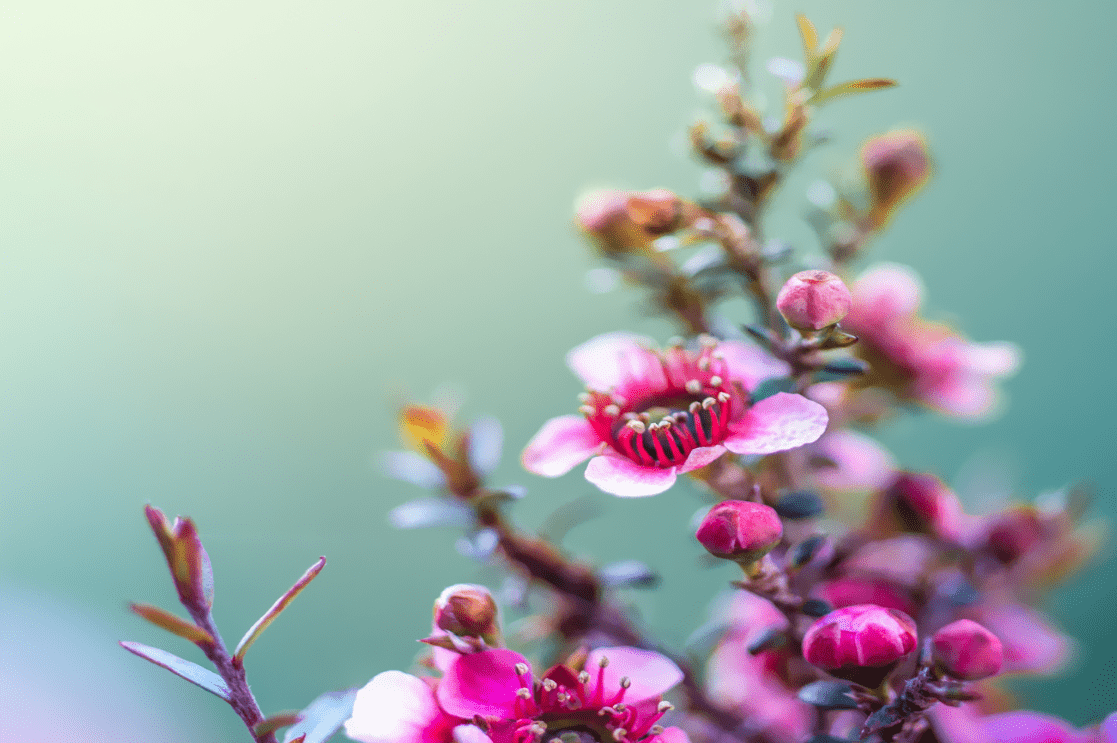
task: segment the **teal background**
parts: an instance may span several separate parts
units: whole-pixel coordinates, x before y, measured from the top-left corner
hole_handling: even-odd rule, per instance
[[[69,622],[106,628],[100,640],[134,639],[197,657],[126,611],[129,599],[173,607],[173,591],[140,510],[145,502],[196,518],[217,572],[217,620],[231,643],[321,553],[331,560],[324,573],[252,649],[247,666],[266,711],[300,707],[321,691],[363,683],[382,669],[407,667],[428,624],[430,602],[447,583],[499,579],[455,554],[452,531],[392,532],[384,512],[421,493],[375,472],[374,452],[395,446],[394,406],[449,382],[467,392],[463,421],[484,411],[505,422],[508,449],[496,479],[531,487],[515,516],[531,527],[562,502],[591,494],[605,515],[570,535],[574,552],[600,561],[639,556],[666,575],[662,590],[638,598],[644,617],[678,645],[731,573],[700,568],[687,523],[700,501],[685,487],[653,499],[625,502],[594,494],[578,473],[546,482],[520,471],[517,453],[545,418],[571,410],[579,384],[561,363],[566,350],[599,332],[631,327],[665,339],[673,329],[641,315],[639,291],[587,294],[582,276],[595,262],[569,226],[573,198],[587,186],[667,187],[695,195],[700,171],[677,144],[703,103],[689,80],[696,65],[723,59],[711,4],[660,1],[423,3],[11,0],[0,13],[0,346],[0,580],[7,600],[70,607]],[[958,320],[974,340],[1016,340],[1025,351],[1025,366],[1005,387],[1012,403],[1000,420],[976,428],[927,415],[901,421],[882,436],[903,464],[954,479],[980,462],[1004,464],[1023,496],[1084,479],[1099,485],[1092,515],[1115,517],[1114,242],[1111,219],[1117,149],[1112,134],[1117,53],[1111,39],[1117,5],[1079,0],[1054,3],[817,1],[778,3],[758,42],[756,76],[774,106],[778,89],[761,67],[767,57],[799,55],[793,12],[807,12],[822,32],[840,23],[847,31],[833,77],[894,76],[902,87],[832,104],[821,115],[835,142],[808,157],[781,196],[769,230],[817,250],[800,218],[809,181],[848,170],[863,137],[898,126],[921,126],[933,146],[939,175],[872,249],[872,258],[911,263],[929,286],[928,314]],[[1053,595],[1053,614],[1083,644],[1079,659],[1059,680],[1025,685],[1030,704],[1083,724],[1117,708],[1114,563],[1109,549],[1080,579]],[[184,739],[246,739],[231,711],[193,686],[165,684],[159,669],[126,657],[87,689],[89,705],[107,704],[104,687],[139,686],[194,733]]]

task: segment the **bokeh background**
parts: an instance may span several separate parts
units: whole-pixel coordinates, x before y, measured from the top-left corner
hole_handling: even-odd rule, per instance
[[[456,555],[453,531],[392,532],[385,511],[421,493],[377,474],[374,453],[395,446],[394,407],[449,382],[467,394],[462,419],[491,412],[506,426],[507,451],[496,480],[529,486],[516,518],[533,527],[560,504],[589,494],[604,514],[569,536],[572,550],[596,561],[641,557],[665,576],[663,588],[638,598],[644,617],[676,646],[703,620],[706,602],[732,577],[726,569],[701,570],[687,523],[700,501],[684,486],[652,500],[610,501],[576,474],[546,482],[520,471],[517,452],[545,418],[570,410],[579,385],[561,363],[567,349],[599,332],[631,327],[665,339],[672,328],[641,314],[638,292],[586,293],[583,276],[595,263],[570,226],[571,203],[586,186],[667,187],[695,196],[702,171],[680,147],[681,133],[704,106],[690,79],[696,65],[723,60],[713,4],[654,0],[455,3],[258,0],[10,0],[0,12],[0,511],[0,599],[6,618],[4,725],[36,715],[73,724],[58,740],[239,740],[239,721],[218,700],[111,646],[117,638],[160,644],[195,660],[198,654],[126,612],[128,599],[174,607],[173,591],[140,509],[146,502],[196,518],[217,570],[217,619],[231,642],[321,553],[331,561],[322,575],[250,652],[250,679],[266,712],[303,706],[321,691],[360,684],[382,669],[407,667],[429,622],[430,601],[448,583],[499,577]],[[926,415],[897,422],[882,437],[901,461],[971,489],[1009,490],[1025,497],[1081,479],[1098,485],[1092,516],[1117,517],[1113,326],[1117,261],[1112,226],[1117,6],[1103,0],[1067,0],[1054,4],[802,0],[776,3],[757,47],[757,80],[774,107],[778,88],[761,68],[768,57],[798,55],[793,12],[805,11],[821,30],[846,27],[833,79],[890,75],[902,87],[836,103],[821,116],[834,142],[811,155],[781,196],[771,229],[808,253],[818,250],[800,219],[812,179],[848,171],[863,137],[898,126],[921,126],[934,148],[939,175],[872,249],[872,258],[911,263],[927,281],[931,316],[956,319],[975,340],[1013,339],[1025,349],[1025,366],[1006,386],[1010,405],[996,422],[975,428]],[[1082,643],[1079,658],[1058,680],[1021,685],[1030,704],[1082,724],[1117,708],[1117,621],[1113,552],[1110,548],[1083,576],[1051,597],[1054,615]]]

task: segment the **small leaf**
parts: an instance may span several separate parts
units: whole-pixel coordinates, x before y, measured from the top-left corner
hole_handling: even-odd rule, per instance
[[[888,705],[878,710],[867,718],[860,732],[862,741],[872,734],[878,731],[893,727],[903,722],[904,717],[899,710],[892,705]]]
[[[189,518],[176,518],[172,528],[172,574],[182,603],[187,606],[211,608],[214,596],[214,585],[212,568],[208,554],[202,544],[193,520]]]
[[[464,527],[473,523],[473,512],[463,504],[446,498],[437,497],[414,500],[403,504],[391,510],[388,515],[388,522],[397,529],[407,529],[448,526]]]
[[[797,695],[800,700],[815,707],[826,710],[843,709],[858,709],[858,702],[850,695],[851,687],[844,683],[831,681],[818,681],[808,684],[800,689]]]
[[[893,80],[881,78],[870,78],[842,83],[818,92],[808,100],[809,104],[818,106],[840,97],[866,92],[894,87],[898,84]]]
[[[789,567],[794,568],[800,568],[811,562],[825,544],[826,544],[827,538],[824,534],[817,534],[809,537],[795,546],[790,552],[788,558]]]
[[[251,627],[238,644],[234,653],[233,660],[234,664],[240,665],[248,649],[271,623],[280,615],[287,606],[323,569],[326,563],[325,557],[320,557],[318,561],[306,571],[302,577],[276,601],[270,609]]]
[[[816,517],[824,511],[824,505],[819,495],[809,491],[797,491],[788,493],[780,497],[774,508],[781,517],[792,520],[802,520]]]
[[[795,380],[787,377],[774,377],[762,381],[751,393],[752,402],[755,403],[781,392],[790,392],[794,389],[796,384]]]
[[[822,617],[834,610],[832,606],[826,601],[819,599],[809,599],[804,602],[800,608],[800,612],[805,615],[815,617]]]
[[[145,515],[154,534],[164,554],[169,566],[173,569],[173,536],[170,529],[170,525],[164,514],[158,509],[148,504],[145,508]]]
[[[840,348],[845,348],[852,345],[858,341],[858,337],[840,330],[834,330],[819,344],[818,348],[822,350],[828,350]]]
[[[818,45],[818,38],[816,29],[811,22],[805,16],[799,12],[796,16],[796,20],[803,42],[804,54],[807,70],[813,67]]]
[[[606,586],[613,587],[623,587],[647,589],[656,587],[660,581],[660,576],[643,563],[637,560],[625,560],[606,565],[599,570],[599,577]]]
[[[774,339],[770,331],[766,328],[762,326],[754,324],[742,325],[743,330],[757,340],[766,348],[771,348],[774,344]]]
[[[205,630],[160,608],[151,605],[131,603],[128,607],[136,614],[159,627],[169,632],[196,644],[214,644],[214,638]]]
[[[352,714],[353,704],[358,689],[350,689],[343,691],[326,693],[318,697],[300,713],[301,720],[287,730],[283,743],[323,743],[336,733]]]
[[[225,681],[217,674],[191,662],[160,649],[134,642],[123,641],[119,644],[130,652],[172,672],[176,675],[227,701],[231,700],[231,692]]]
[[[445,487],[447,480],[442,470],[425,457],[413,451],[404,451],[394,450],[380,453],[378,459],[379,469],[388,476],[401,481],[427,489],[437,489]]]
[[[869,365],[861,360],[852,358],[835,359],[827,364],[814,376],[814,381],[819,382],[840,381],[854,377],[863,375],[869,371]]]
[[[488,560],[499,543],[499,537],[493,529],[486,528],[469,535],[464,536],[455,542],[455,547],[461,555],[484,562]]]
[[[780,648],[786,644],[787,638],[785,630],[780,627],[769,627],[762,632],[748,647],[748,652],[752,655],[756,655],[763,652]]]
[[[270,733],[274,733],[278,729],[296,724],[301,720],[300,713],[292,711],[275,714],[255,724],[252,728],[254,735],[258,738]]]
[[[476,472],[483,476],[488,475],[496,469],[500,462],[503,444],[503,431],[500,423],[495,417],[488,416],[477,419],[470,429],[468,437],[469,453],[469,461]]]

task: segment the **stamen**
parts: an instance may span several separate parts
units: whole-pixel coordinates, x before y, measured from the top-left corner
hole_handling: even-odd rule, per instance
[[[696,379],[693,379],[686,382],[685,388],[688,393],[696,395],[702,391],[702,385],[700,381]]]
[[[604,413],[609,416],[614,417],[619,416],[620,412],[620,408],[614,404],[609,404],[604,409]]]
[[[625,676],[620,678],[619,683],[622,689],[628,689],[631,685],[631,681],[629,677]],[[618,704],[618,709],[620,708]]]
[[[662,714],[664,714],[674,709],[674,706],[669,702],[665,701],[661,701],[657,707],[657,711]]]
[[[718,394],[718,400],[723,403],[727,402],[731,399],[731,395],[728,393],[723,391]]]
[[[611,734],[614,740],[618,742],[623,741],[626,737],[628,731],[623,728],[618,728],[613,730]]]
[[[578,682],[584,685],[588,683],[591,677],[589,673],[583,670],[584,671],[579,672],[578,677]]]
[[[542,687],[548,692],[553,691],[557,688],[558,684],[554,680],[549,678],[544,678],[541,683]]]
[[[720,387],[723,383],[723,379],[719,376],[715,375],[710,378],[710,384],[715,387]]]
[[[701,407],[702,407],[700,402],[695,401],[690,404],[688,408],[691,414],[696,414]]]
[[[578,395],[578,400],[582,403],[588,403],[592,401],[593,397],[590,393],[583,392]]]
[[[698,368],[702,371],[709,371],[711,366],[710,359],[706,358],[700,358],[697,362]]]
[[[715,398],[711,397],[706,397],[701,404],[703,408],[708,410],[716,404]]]
[[[528,673],[529,667],[524,663],[516,663],[514,666],[515,671],[518,676],[522,676]]]
[[[596,410],[594,407],[587,405],[583,405],[578,408],[579,412],[583,413],[584,415],[591,416],[596,414]]]
[[[716,347],[719,342],[717,338],[709,334],[703,333],[698,338],[699,343],[704,346],[710,348]]]
[[[516,690],[516,695],[520,698],[526,700],[531,699],[531,691],[526,688],[522,687]]]
[[[664,726],[656,724],[651,727],[648,732],[651,735],[661,735],[664,731]]]
[[[609,661],[606,656],[602,656],[598,662],[599,667],[603,669],[609,665]]]

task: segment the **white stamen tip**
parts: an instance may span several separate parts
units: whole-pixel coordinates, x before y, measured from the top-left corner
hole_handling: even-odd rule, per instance
[[[707,397],[701,403],[703,408],[708,409],[717,403],[716,402],[715,398],[711,397]]]
[[[606,668],[609,664],[609,659],[605,656],[603,656],[599,659],[598,664],[600,668]]]
[[[702,371],[709,371],[711,364],[709,359],[704,357],[699,359],[697,363],[698,368]]]
[[[578,408],[578,411],[586,415],[591,415],[591,416],[596,414],[596,410],[594,407],[587,405],[583,405]]]
[[[649,730],[650,735],[661,735],[664,731],[664,727],[660,725],[653,725]]]
[[[615,728],[611,734],[614,740],[619,742],[625,739],[627,735],[627,730],[623,728]]]
[[[631,685],[631,681],[629,677],[625,676],[619,680],[620,687],[624,689],[628,689]]]
[[[638,420],[630,420],[626,425],[638,434],[644,433],[647,427],[644,423]]]
[[[685,388],[688,393],[698,395],[702,390],[702,383],[698,380],[694,379],[686,382]]]
[[[516,694],[519,698],[527,700],[531,698],[531,691],[525,687],[520,687],[522,688],[517,689]]]
[[[578,394],[578,400],[582,403],[589,403],[594,398],[591,394],[584,392]]]
[[[723,403],[728,402],[731,398],[729,393],[723,391],[718,394],[718,400]]]
[[[704,346],[712,348],[717,346],[719,342],[717,338],[709,334],[701,334],[698,339],[700,344]]]
[[[525,663],[515,663],[514,667],[516,674],[521,676],[527,674],[529,669]]]
[[[692,414],[697,412],[702,407],[700,402],[695,401],[690,404],[688,409]]]
[[[665,713],[670,711],[674,709],[674,706],[670,703],[666,701],[661,701],[657,707],[657,711],[661,713]]]
[[[715,387],[718,387],[722,385],[724,380],[719,376],[716,375],[711,377],[710,384]]]
[[[614,417],[619,416],[620,410],[618,406],[614,404],[610,404],[605,407],[604,411],[606,415]]]
[[[590,680],[590,674],[585,671],[581,671],[578,675],[578,681],[582,684],[587,684]]]
[[[543,688],[548,691],[552,691],[557,688],[557,684],[554,680],[549,678],[544,678],[541,683]]]

